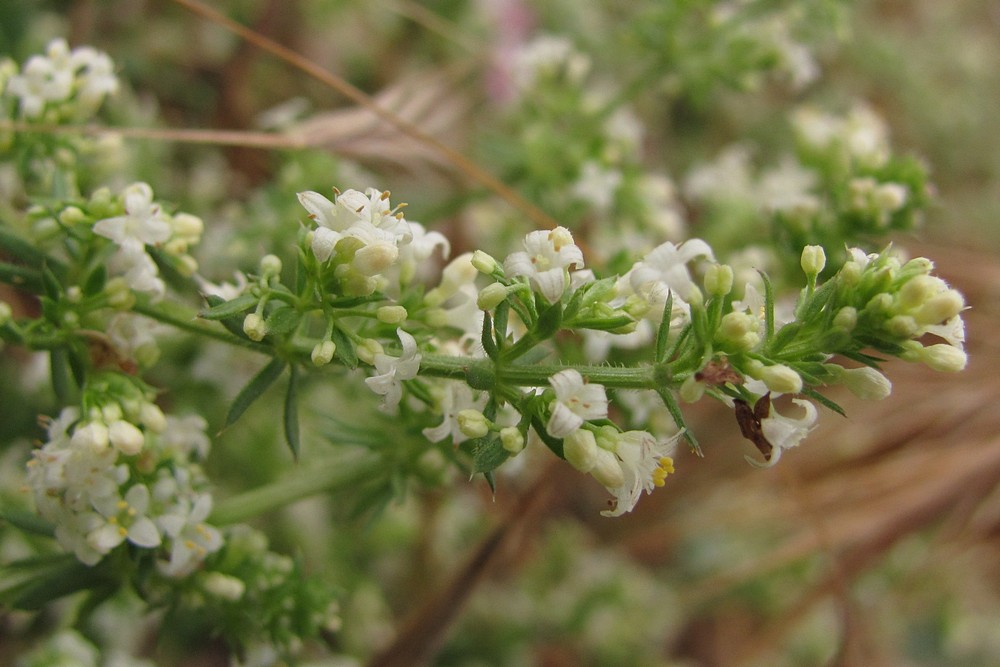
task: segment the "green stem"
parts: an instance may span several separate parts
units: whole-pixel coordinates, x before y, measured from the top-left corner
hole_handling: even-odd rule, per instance
[[[339,461],[316,467],[298,467],[282,479],[263,486],[226,499],[217,504],[209,519],[214,525],[227,525],[242,522],[314,495],[338,491],[350,488],[365,480],[369,480],[378,475],[383,464],[379,458],[368,457],[350,462]]]
[[[567,368],[574,368],[588,381],[612,387],[625,388],[650,389],[655,387],[654,372],[652,366],[620,367],[580,365],[503,365],[496,371],[498,378],[508,385],[548,387],[548,379],[554,374]],[[420,373],[424,375],[457,379],[465,379],[469,370],[478,367],[493,367],[492,362],[487,359],[449,356],[433,354],[423,354],[421,358]]]

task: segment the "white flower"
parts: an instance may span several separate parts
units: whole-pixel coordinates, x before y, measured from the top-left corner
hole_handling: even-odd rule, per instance
[[[170,511],[157,518],[156,523],[171,542],[169,560],[158,564],[161,571],[169,576],[182,577],[192,572],[204,559],[207,555],[220,549],[223,542],[221,534],[215,527],[204,523],[211,511],[212,505],[211,495],[204,493],[196,496],[193,502],[188,498],[181,498]]]
[[[650,290],[651,283],[663,285],[682,299],[688,301],[696,286],[687,267],[688,263],[700,256],[714,262],[714,256],[711,247],[702,239],[690,239],[679,245],[668,242],[663,243],[652,251],[641,261],[635,264],[628,274],[630,285],[637,294]]]
[[[619,459],[624,478],[620,485],[606,488],[616,497],[613,509],[602,512],[604,516],[614,517],[632,511],[644,490],[649,495],[656,487],[663,486],[665,477],[673,471],[673,461],[671,457],[676,443],[681,434],[679,433],[663,442],[658,442],[654,436],[644,431],[628,431],[619,436],[615,453]]]
[[[185,456],[192,456],[197,459],[204,459],[208,454],[211,442],[206,432],[207,422],[202,416],[195,414],[180,417],[172,416],[166,416],[166,424],[160,436],[162,448],[171,454],[181,453]]]
[[[7,84],[7,93],[20,98],[20,110],[23,117],[31,119],[41,115],[47,102],[61,102],[71,96],[74,79],[74,75],[67,56],[68,48],[64,40],[55,40],[49,44],[47,51],[48,57],[37,55],[28,59],[24,66],[21,74],[11,77]]]
[[[568,283],[568,271],[570,267],[578,269],[583,268],[584,264],[582,252],[574,243],[571,233],[565,227],[557,227],[550,231],[540,230],[529,233],[524,240],[525,252],[512,253],[504,262],[504,271],[511,276],[523,276],[528,278],[534,288],[539,290],[549,303],[554,303],[560,299]]]
[[[608,401],[603,385],[585,383],[579,372],[574,369],[565,369],[554,374],[548,379],[555,392],[557,398],[549,405],[552,411],[545,430],[554,438],[563,438],[580,428],[585,420],[606,418],[608,413]]]
[[[313,191],[297,192],[298,200],[308,213],[310,218],[323,228],[337,232],[344,232],[356,220],[356,216],[350,214],[322,195]]]
[[[134,243],[127,243],[120,247],[109,260],[109,268],[112,274],[122,276],[130,288],[136,292],[142,292],[150,294],[154,300],[162,297],[165,292],[165,283],[159,278],[157,265],[140,244]]]
[[[442,414],[443,420],[438,426],[425,428],[422,433],[431,442],[439,442],[450,436],[452,442],[456,444],[465,439],[460,429],[457,417],[458,413],[466,409],[482,410],[488,397],[484,394],[476,399],[473,395],[472,390],[466,383],[450,381],[445,383],[437,398],[436,410]]]
[[[160,206],[153,202],[153,192],[148,184],[140,182],[127,187],[124,192],[124,201],[125,215],[101,220],[95,223],[93,229],[95,233],[111,240],[123,248],[129,244],[153,245],[165,242],[171,237],[172,225],[162,214]]]
[[[402,353],[400,357],[394,357],[381,353],[376,354],[373,361],[377,374],[364,380],[372,391],[383,396],[382,409],[388,410],[398,405],[402,396],[402,381],[415,378],[418,373],[421,355],[417,353],[417,345],[413,336],[401,329],[396,330],[402,346]]]
[[[766,463],[760,463],[748,457],[747,460],[753,465],[759,467],[770,467],[776,464],[780,458],[783,450],[796,446],[806,437],[813,427],[818,417],[817,410],[811,402],[800,399],[792,399],[792,402],[803,409],[805,413],[801,418],[797,419],[786,417],[778,413],[772,405],[768,416],[760,420],[761,430],[764,436],[773,448],[769,458]]]
[[[140,547],[152,548],[160,545],[161,541],[160,533],[153,521],[146,515],[150,498],[149,489],[143,484],[136,484],[127,491],[124,498],[105,498],[95,503],[95,507],[104,519],[104,523],[88,534],[87,541],[97,551],[107,553],[126,540]]]

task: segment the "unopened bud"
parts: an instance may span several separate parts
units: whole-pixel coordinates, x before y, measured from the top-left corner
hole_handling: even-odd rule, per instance
[[[282,271],[282,262],[280,258],[272,254],[268,254],[261,258],[259,268],[263,277],[267,278],[277,276]]]
[[[807,245],[802,250],[800,262],[802,268],[806,275],[813,276],[817,275],[822,272],[825,267],[826,261],[826,256],[823,247],[818,245]]]
[[[523,450],[525,443],[524,437],[518,428],[512,427],[505,427],[500,430],[500,438],[503,448],[512,455],[516,455]]]
[[[734,280],[734,273],[732,267],[724,264],[712,264],[707,268],[704,280],[704,285],[707,292],[712,295],[719,296],[725,296],[731,292]]]
[[[803,385],[801,376],[793,369],[783,364],[773,364],[775,365],[765,366],[759,371],[759,378],[772,392],[786,394],[784,393],[792,394],[801,392]]]
[[[463,409],[457,415],[457,420],[460,431],[468,438],[481,438],[489,433],[490,427],[483,413],[474,409]]]
[[[356,347],[356,351],[358,358],[366,364],[373,365],[376,355],[384,354],[384,349],[379,342],[373,339],[367,338],[361,341]]]
[[[563,451],[565,459],[578,470],[582,472],[590,472],[597,463],[598,449],[594,434],[588,429],[577,429],[565,437]]]
[[[314,365],[318,367],[328,364],[332,361],[337,346],[331,340],[325,340],[315,345],[311,353],[311,360]]]
[[[130,456],[138,454],[145,443],[145,437],[141,430],[129,422],[124,420],[118,420],[110,424],[108,428],[109,440],[112,445],[123,454]]]
[[[406,320],[408,314],[405,307],[397,305],[379,307],[376,312],[377,318],[379,321],[390,324],[399,324]]]
[[[833,326],[849,332],[853,331],[857,324],[858,314],[856,308],[849,306],[845,306],[840,309],[834,317],[833,322]]]
[[[491,310],[495,308],[506,299],[508,294],[507,287],[499,283],[492,283],[481,290],[478,295],[477,301],[477,305],[480,310],[487,311]]]
[[[472,255],[471,260],[471,264],[478,272],[488,276],[493,275],[500,267],[499,263],[489,254],[481,250],[476,250]]]
[[[259,342],[263,339],[267,332],[267,326],[262,316],[256,313],[250,313],[245,318],[243,324],[243,331],[251,340]]]

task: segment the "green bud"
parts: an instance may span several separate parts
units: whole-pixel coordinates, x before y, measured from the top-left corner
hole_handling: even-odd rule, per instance
[[[376,312],[377,318],[380,322],[391,324],[398,324],[406,320],[408,314],[405,307],[397,305],[379,307]]]
[[[331,340],[326,340],[315,345],[311,353],[311,360],[314,365],[318,367],[328,364],[332,361],[337,346]]]
[[[712,264],[707,268],[704,280],[705,289],[710,295],[719,296],[724,296],[730,293],[732,289],[734,280],[734,273],[732,267],[724,264]]]
[[[262,276],[266,278],[274,277],[280,274],[282,267],[282,262],[280,258],[272,254],[268,254],[261,258],[259,266]]]
[[[263,339],[267,332],[267,326],[263,317],[256,313],[250,313],[245,318],[243,324],[243,331],[251,340],[259,342]]]
[[[904,315],[898,315],[888,319],[884,325],[885,330],[889,332],[892,336],[899,338],[908,339],[916,335],[919,326],[913,317]]]
[[[682,400],[688,403],[694,403],[701,399],[704,394],[706,388],[705,383],[697,380],[693,374],[684,380],[679,390],[679,395]]]
[[[12,308],[9,303],[4,301],[0,301],[0,327],[6,325],[12,318],[13,313]]]
[[[857,310],[853,307],[849,306],[845,306],[840,309],[834,317],[833,322],[833,326],[849,332],[853,331],[857,324],[858,316]]]
[[[369,365],[373,365],[376,355],[384,354],[384,349],[378,341],[370,338],[364,338],[356,346],[356,354],[360,360]]]
[[[488,421],[485,417],[482,412],[472,409],[463,409],[457,415],[457,420],[460,431],[469,438],[480,438],[488,434],[490,430],[490,426]]]
[[[586,429],[577,429],[564,438],[564,458],[580,472],[590,472],[597,463],[598,447],[593,433]]]
[[[494,309],[507,298],[508,292],[506,286],[496,282],[487,286],[480,291],[477,300],[477,305],[480,310],[487,311]]]
[[[472,255],[471,260],[471,264],[478,272],[488,276],[493,275],[500,267],[496,259],[487,253],[481,250],[476,250]]]
[[[69,206],[59,213],[59,220],[64,224],[70,226],[87,221],[87,216],[81,209],[75,206]]]
[[[500,438],[503,448],[514,456],[524,449],[525,442],[524,438],[518,428],[512,427],[505,427],[500,430]]]
[[[816,245],[806,245],[802,251],[800,261],[801,266],[806,275],[811,276],[815,276],[822,272],[825,267],[826,261],[825,251],[822,246]]]
[[[775,365],[765,366],[759,371],[759,378],[772,392],[793,394],[801,392],[803,385],[801,376],[793,369],[783,364],[773,364]]]

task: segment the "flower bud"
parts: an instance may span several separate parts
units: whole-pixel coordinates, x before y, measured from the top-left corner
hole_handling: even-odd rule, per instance
[[[906,315],[897,315],[887,320],[884,325],[885,330],[895,337],[907,339],[915,336],[918,330],[918,324],[914,318]]]
[[[849,306],[845,306],[838,311],[834,317],[833,322],[833,326],[849,332],[853,331],[857,324],[858,314],[856,308]]]
[[[216,597],[233,602],[240,600],[245,592],[245,583],[239,578],[216,571],[205,573],[202,579],[202,584],[206,592]]]
[[[337,346],[330,340],[325,340],[315,345],[311,353],[311,360],[314,365],[318,367],[328,364],[332,361]]]
[[[724,342],[730,342],[742,351],[751,349],[761,340],[757,331],[760,327],[757,319],[744,312],[730,312],[723,316],[716,336]]]
[[[256,313],[250,313],[245,317],[243,325],[243,331],[251,340],[259,342],[263,339],[267,332],[267,326],[262,316]]]
[[[399,324],[406,320],[408,314],[405,307],[397,305],[379,307],[376,312],[377,318],[379,321],[390,324]]]
[[[94,421],[77,427],[71,438],[71,446],[88,449],[97,452],[102,451],[108,446],[109,440],[109,434],[107,426],[103,423]]]
[[[919,324],[937,324],[947,321],[959,314],[965,306],[964,298],[957,290],[949,289],[928,299],[913,315]]]
[[[173,230],[176,235],[184,237],[193,240],[200,238],[204,229],[204,224],[201,218],[191,214],[185,213],[180,213],[173,216],[172,221]]]
[[[845,262],[838,274],[840,280],[845,287],[854,287],[859,283],[863,272],[863,268],[857,261],[850,260]]]
[[[499,263],[489,254],[481,250],[476,250],[472,255],[471,260],[471,264],[478,272],[488,276],[493,275],[500,267]]]
[[[108,432],[110,443],[123,454],[130,456],[138,454],[142,449],[145,442],[145,437],[141,430],[129,422],[124,420],[118,420],[111,423],[108,428]]]
[[[147,431],[158,433],[165,431],[167,423],[166,417],[162,411],[156,404],[149,402],[145,402],[140,406],[138,418],[139,423],[143,425]]]
[[[457,420],[460,431],[468,438],[480,438],[488,434],[490,430],[489,424],[482,412],[474,409],[463,409],[457,415]]]
[[[957,372],[963,370],[967,363],[967,354],[962,350],[947,344],[936,344],[924,347],[912,340],[912,345],[908,346],[901,356],[905,360],[922,362],[934,370],[941,372]]]
[[[426,304],[432,307],[439,306],[455,294],[462,285],[473,283],[479,272],[471,262],[472,254],[464,253],[453,260],[444,268],[439,285],[427,293],[424,299]]]
[[[852,369],[843,369],[839,377],[839,381],[856,396],[864,400],[881,400],[889,396],[892,390],[892,385],[890,381],[884,374],[873,368],[866,366]]]
[[[878,186],[872,194],[872,200],[876,207],[881,211],[892,212],[899,210],[906,204],[908,197],[908,188],[904,185],[897,183],[885,183]]]
[[[60,222],[69,226],[87,221],[87,217],[81,209],[75,206],[70,206],[62,210],[58,217]]]
[[[764,382],[768,389],[776,393],[788,393],[792,394],[801,392],[803,385],[801,376],[793,369],[783,364],[773,364],[775,365],[765,366],[760,370],[758,379]]]
[[[525,442],[524,438],[518,428],[511,426],[500,429],[500,438],[503,448],[514,456],[524,449]]]
[[[707,268],[704,280],[704,285],[706,290],[710,295],[723,296],[729,294],[732,289],[734,278],[734,273],[732,267],[724,264],[712,264]]]
[[[495,308],[506,299],[508,294],[507,287],[497,282],[487,286],[480,291],[477,300],[477,306],[480,310],[487,311],[491,310]]]
[[[384,243],[378,243],[363,247],[354,254],[352,265],[356,270],[366,276],[374,276],[382,273],[386,270],[398,259],[399,253],[398,247]]]
[[[12,318],[13,313],[12,308],[9,303],[4,301],[0,301],[0,327],[6,325]]]
[[[822,272],[825,267],[826,261],[825,251],[822,246],[816,245],[806,245],[802,251],[800,261],[801,266],[806,275],[811,276],[815,276]]]
[[[577,429],[564,438],[564,458],[580,472],[590,472],[597,463],[598,449],[594,434],[588,429]]]
[[[282,262],[280,258],[272,254],[268,254],[261,258],[259,266],[262,276],[266,278],[277,276],[282,271]]]

